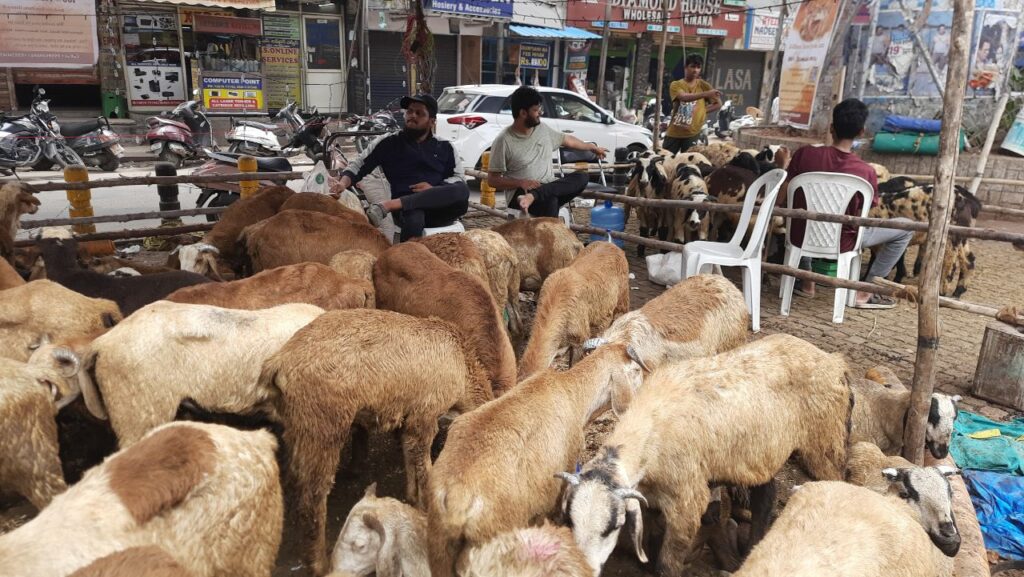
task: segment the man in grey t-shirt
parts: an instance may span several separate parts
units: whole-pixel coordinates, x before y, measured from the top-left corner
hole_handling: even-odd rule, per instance
[[[556,217],[559,208],[580,194],[586,188],[589,178],[586,172],[574,172],[562,178],[555,178],[552,164],[553,152],[561,147],[593,152],[600,158],[604,158],[607,150],[591,143],[584,142],[570,135],[555,130],[541,122],[542,98],[538,90],[523,85],[509,97],[514,123],[499,134],[492,145],[487,182],[499,190],[516,190],[508,206],[528,211],[530,215]]]

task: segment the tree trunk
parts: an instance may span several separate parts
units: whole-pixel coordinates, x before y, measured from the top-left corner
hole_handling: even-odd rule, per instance
[[[925,250],[926,259],[919,283],[918,342],[910,405],[904,435],[903,457],[919,465],[923,462],[926,421],[929,411],[935,373],[935,363],[939,342],[938,306],[942,264],[949,224],[949,210],[954,192],[954,175],[959,149],[959,135],[963,114],[963,104],[967,75],[969,47],[974,10],[974,0],[954,0],[952,39],[946,82],[946,86],[954,89],[945,90],[939,156],[936,166],[936,176],[929,219],[930,229]]]
[[[639,108],[642,122],[643,109],[645,106],[643,99],[648,90],[650,61],[654,43],[652,34],[648,32],[643,32],[639,40],[637,49],[635,70],[633,77],[632,98],[633,108]]]

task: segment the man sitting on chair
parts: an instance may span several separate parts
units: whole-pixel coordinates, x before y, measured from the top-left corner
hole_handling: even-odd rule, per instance
[[[400,104],[405,111],[405,126],[402,131],[376,140],[360,156],[346,167],[340,179],[342,188],[347,188],[359,181],[379,166],[391,186],[391,199],[370,206],[366,214],[372,224],[378,228],[388,212],[395,213],[397,223],[401,228],[401,241],[422,236],[425,227],[439,227],[451,224],[468,211],[469,194],[459,156],[450,142],[436,139],[433,134],[438,108],[436,100],[429,93],[403,97]]]
[[[553,152],[562,147],[591,152],[603,159],[607,150],[595,144],[584,142],[570,135],[556,130],[541,122],[543,101],[539,92],[532,87],[522,86],[514,91],[509,98],[514,122],[497,136],[492,146],[487,182],[498,190],[516,190],[507,206],[527,211],[534,217],[557,217],[559,208],[577,196],[586,188],[589,178],[587,172],[574,172],[562,178],[555,178],[552,162]]]
[[[878,205],[877,176],[873,168],[858,157],[852,152],[854,140],[862,135],[869,114],[867,106],[858,99],[848,99],[839,103],[833,110],[832,126],[833,144],[829,146],[814,145],[800,148],[793,156],[788,167],[788,179],[810,172],[827,172],[844,173],[864,178],[872,187],[872,205]],[[862,247],[877,247],[875,258],[866,278],[886,277],[901,258],[913,236],[913,232],[886,228],[865,227],[862,233]],[[890,297],[857,291],[855,308],[893,308],[896,302]],[[848,252],[854,248],[858,225],[843,225],[841,231],[840,252]],[[791,241],[796,245],[802,245],[806,224],[803,219],[792,219]],[[846,210],[846,214],[859,216],[862,209],[860,195],[855,195]],[[797,294],[814,297],[814,282],[802,281]],[[795,195],[793,209],[806,209],[806,202],[801,191]],[[809,268],[810,258],[801,259],[801,268]],[[784,206],[785,200],[781,194],[777,204]]]

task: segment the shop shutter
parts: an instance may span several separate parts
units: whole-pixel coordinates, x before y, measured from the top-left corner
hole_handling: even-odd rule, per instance
[[[378,110],[386,106],[392,100],[407,94],[405,64],[402,54],[402,33],[369,31],[370,57],[370,78],[371,106],[372,110]]]
[[[445,36],[434,35],[436,65],[433,92],[434,96],[439,96],[446,87],[458,85],[458,36],[452,35]]]

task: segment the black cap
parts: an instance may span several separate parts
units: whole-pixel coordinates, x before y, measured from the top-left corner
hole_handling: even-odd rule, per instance
[[[437,116],[438,110],[438,105],[436,100],[431,94],[418,94],[416,95],[403,97],[400,102],[400,107],[403,109],[408,109],[409,105],[414,102],[422,103],[427,109],[430,117],[433,118]]]

